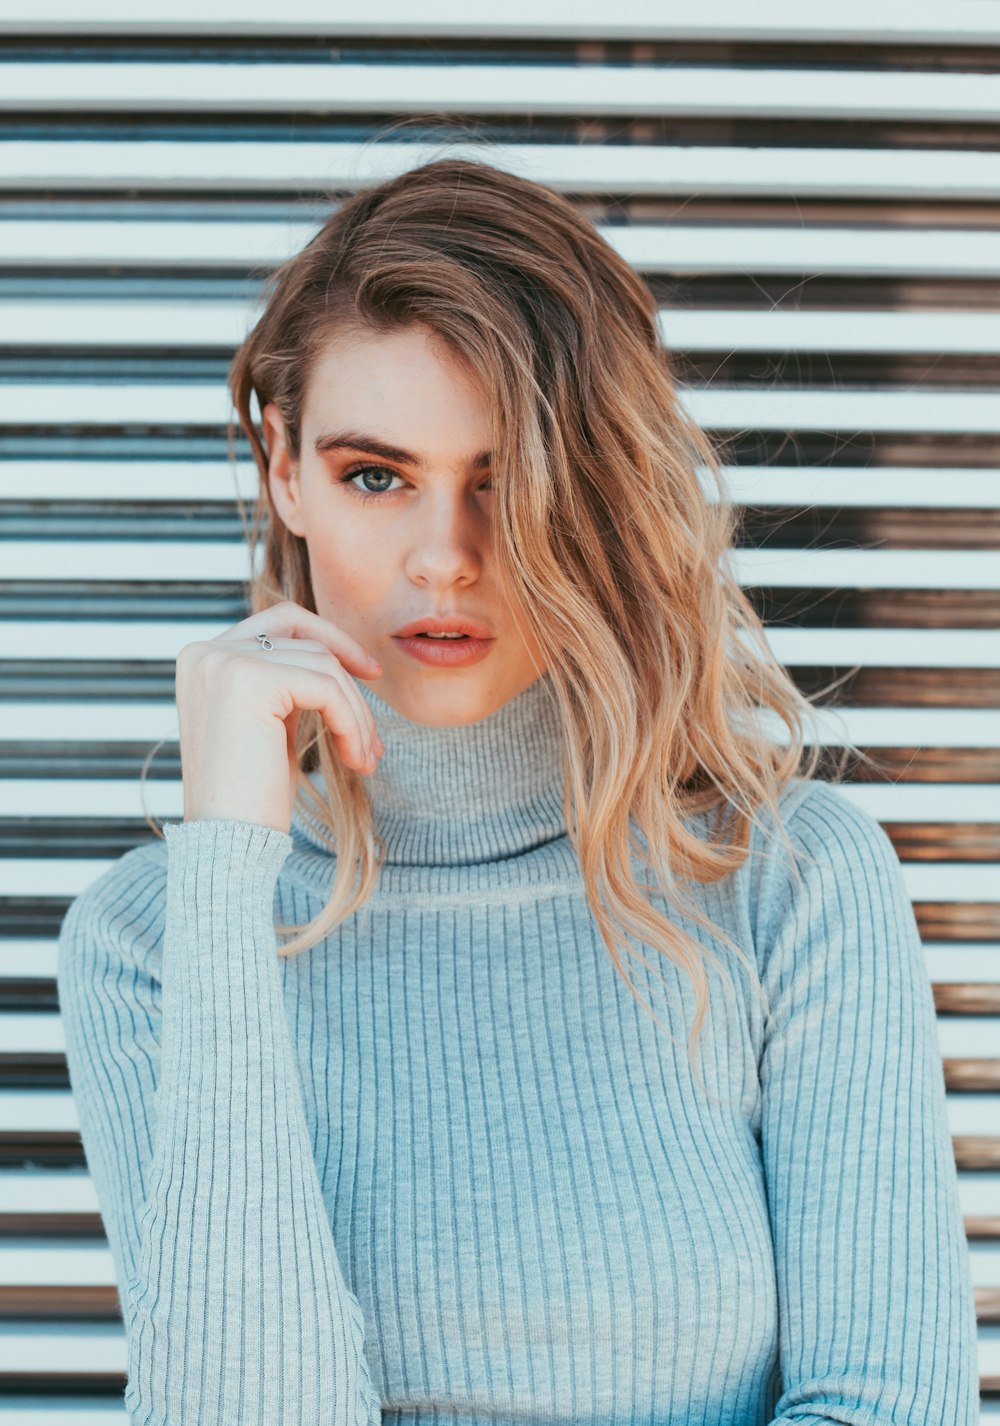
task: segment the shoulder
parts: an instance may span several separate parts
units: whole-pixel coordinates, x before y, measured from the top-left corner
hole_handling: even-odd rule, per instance
[[[783,792],[778,805],[790,852],[771,821],[755,829],[756,862],[753,877],[753,915],[757,944],[771,945],[780,923],[822,918],[828,926],[889,918],[909,924],[913,916],[899,858],[891,840],[879,822],[836,784],[796,778]]]
[[[806,865],[858,861],[859,857],[876,853],[883,861],[887,855],[895,861],[896,855],[890,839],[877,819],[851,798],[840,785],[795,777],[781,792],[778,802],[782,825],[794,849],[796,861]],[[790,863],[779,833],[770,817],[758,821],[751,844],[759,852],[779,852],[775,860],[765,856],[764,860]]]
[[[144,965],[161,944],[166,913],[167,851],[165,843],[158,838],[132,848],[121,856],[83,889],[71,902],[63,919],[59,935],[59,978],[66,978],[71,962],[86,960],[93,964],[111,959]]]

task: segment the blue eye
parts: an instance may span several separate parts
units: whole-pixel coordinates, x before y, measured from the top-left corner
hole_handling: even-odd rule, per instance
[[[365,491],[353,485],[353,481],[360,475],[370,472],[375,472],[390,479],[399,478],[397,473],[386,468],[373,465],[356,466],[342,477],[341,483],[348,486],[362,501],[378,500],[383,494],[395,493],[387,490],[372,491]]]
[[[350,468],[340,479],[340,483],[350,489],[352,493],[364,502],[377,501],[386,496],[398,493],[398,490],[384,489],[373,491],[366,491],[352,484],[359,476],[372,472],[377,473],[379,476],[402,480],[398,473],[390,469],[371,464],[361,464]],[[492,491],[492,483],[487,481],[480,488],[487,491]]]

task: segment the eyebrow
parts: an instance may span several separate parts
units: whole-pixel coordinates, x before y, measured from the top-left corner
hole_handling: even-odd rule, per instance
[[[328,433],[320,436],[315,443],[315,452],[321,454],[338,450],[351,450],[373,454],[395,463],[408,465],[417,469],[425,469],[425,462],[418,456],[366,433],[349,431]],[[468,463],[471,469],[487,469],[491,463],[491,452],[482,450]]]

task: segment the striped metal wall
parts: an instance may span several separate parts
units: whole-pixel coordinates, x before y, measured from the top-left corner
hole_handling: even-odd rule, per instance
[[[883,822],[902,858],[932,978],[979,1319],[982,1420],[1000,1422],[1000,296],[1000,12],[996,0],[821,7],[769,0],[754,4],[463,4],[176,1],[170,6],[7,2],[0,6],[0,1334],[0,1421],[121,1423],[125,1352],[110,1259],[80,1145],[55,994],[55,934],[70,899],[130,846],[149,837],[137,776],[152,743],[168,738],[152,768],[151,812],[182,815],[172,665],[179,647],[242,618],[246,562],[225,448],[227,358],[251,322],[261,276],[313,232],[331,195],[416,162],[429,151],[419,122],[373,146],[371,136],[393,116],[446,116],[490,142],[493,159],[568,192],[654,285],[695,416],[723,441],[731,495],[745,511],[736,568],[764,614],[774,650],[808,691],[839,681],[827,699],[830,756],[844,736],[877,759],[853,770],[845,793]],[[245,462],[237,481],[249,496],[256,485]]]

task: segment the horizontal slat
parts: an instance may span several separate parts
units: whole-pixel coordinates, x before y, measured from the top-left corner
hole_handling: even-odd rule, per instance
[[[29,1129],[35,1132],[67,1132],[79,1130],[78,1109],[71,1090],[0,1090],[0,1133],[11,1133]],[[1000,1094],[945,1094],[950,1134],[956,1135],[990,1135],[1000,1123]]]
[[[945,1097],[950,1134],[957,1136],[984,1135],[993,1136],[1000,1130],[1000,1095],[987,1093],[963,1094],[947,1093]],[[994,883],[998,879],[994,868]],[[1000,900],[1000,889],[996,897]]]
[[[998,555],[993,551],[960,550],[936,551],[914,550],[788,549],[732,549],[729,563],[743,586],[781,588],[829,588],[847,585],[885,589],[996,589]],[[150,580],[169,581],[188,580],[228,582],[245,579],[249,569],[249,554],[244,541],[151,539],[147,541],[117,540],[19,540],[0,544],[4,579],[57,581]],[[970,631],[987,650],[995,649],[995,667],[1000,667],[1000,631]]]
[[[746,577],[762,584],[756,565],[765,570],[771,553],[782,559],[774,585],[801,588],[809,581],[797,579],[794,563],[802,551],[816,551],[826,557],[820,576],[839,587],[841,565],[830,556],[854,552],[868,557],[858,566],[862,581],[841,613],[846,623],[896,623],[877,583],[867,582],[867,571],[877,563],[871,555],[887,557],[885,577],[895,590],[905,584],[912,600],[910,622],[936,627],[988,623],[990,600],[973,598],[978,564],[1000,554],[1000,522],[992,521],[990,509],[941,510],[934,522],[910,510],[896,491],[896,499],[880,510],[842,507],[828,513],[807,508],[766,509],[753,506],[737,512],[736,561],[746,560]],[[58,506],[26,497],[0,510],[0,531],[4,540],[87,545],[94,540],[124,548],[167,541],[245,545],[245,527],[231,501],[221,504],[168,502],[156,509],[126,499],[117,505],[80,499]],[[32,609],[33,614],[58,617],[60,607],[83,615],[85,607],[66,604],[66,587],[58,585],[44,591],[45,604]],[[131,613],[152,615],[153,604],[172,593],[145,590],[146,605],[130,604]],[[409,487],[401,493],[416,502],[419,483],[406,471]],[[944,585],[950,598],[935,602],[924,591]],[[87,598],[109,604],[106,591],[90,588]],[[970,553],[974,558],[968,569],[956,574],[957,562]],[[809,622],[818,622],[822,606],[814,603],[808,611]],[[867,616],[881,606],[878,620]],[[19,591],[6,589],[7,601]]]
[[[948,944],[925,940],[923,946],[929,977],[933,983],[948,986],[965,983],[1000,984],[1000,942]],[[56,974],[58,946],[54,939],[0,937],[0,992],[5,981],[27,977],[53,980]],[[2,1187],[4,1171],[0,1171],[0,1211],[2,1211]],[[996,1191],[1000,1194],[1000,1176],[997,1176]],[[1000,1196],[994,1202],[1000,1206]]]
[[[189,349],[204,347],[233,349],[252,328],[261,310],[249,303],[229,303],[186,299],[139,301],[127,300],[0,300],[0,344],[25,348],[82,346],[94,349],[123,346],[134,348],[174,346]]]
[[[77,1325],[71,1322],[47,1321],[24,1323],[5,1321],[0,1323],[0,1373],[36,1372],[47,1375],[52,1372],[53,1363],[58,1363],[59,1375],[84,1374],[89,1378],[106,1373],[124,1374],[126,1366],[126,1340],[122,1324],[96,1322]],[[981,1376],[1000,1378],[1000,1330],[980,1327],[978,1344],[978,1365]],[[126,1426],[124,1407],[114,1419],[114,1426]],[[75,1424],[90,1419],[85,1408],[82,1416],[66,1417]],[[13,1420],[18,1421],[17,1410],[21,1408],[17,1398],[9,1398],[5,1404],[16,1406]],[[35,1419],[31,1417],[32,1426],[39,1426]]]
[[[177,502],[185,505],[235,503],[237,493],[245,502],[256,499],[260,482],[255,465],[217,461],[62,461],[9,459],[0,464],[0,502],[102,502],[131,504]],[[1000,509],[1000,471],[941,467],[925,469],[780,468],[722,466],[726,495],[732,501],[758,505],[883,507],[905,502],[906,507]],[[703,492],[714,502],[715,486],[700,469]]]
[[[951,1059],[986,1059],[1000,1063],[1000,1016],[963,1016],[938,1018],[937,1037],[942,1056]],[[0,1013],[0,1043],[5,1054],[15,1056],[65,1054],[65,1039],[62,1021],[59,1014],[31,1013]],[[978,1128],[955,1130],[964,1133],[991,1132],[1000,1127],[1000,1115],[992,1127],[989,1123],[989,1109],[998,1107],[997,1096],[977,1095],[972,1104],[991,1098],[991,1105],[983,1110],[983,1119]],[[996,1204],[996,1212],[1000,1215],[1000,1196]]]
[[[894,783],[852,783],[839,785],[843,795],[880,821],[897,823],[922,822],[956,822],[963,823],[1000,821],[1000,801],[995,787],[987,785]],[[1000,1041],[996,1049],[1000,1054]]]
[[[70,1393],[46,1396],[13,1394],[0,1400],[0,1423],[4,1426],[128,1426],[128,1416],[121,1400],[121,1390],[107,1392],[106,1396],[94,1395],[91,1382],[86,1396],[75,1397]],[[993,1417],[988,1407],[983,1407],[976,1426],[994,1426],[994,1421],[1000,1421],[1000,1408]],[[93,1340],[91,1329],[95,1324],[85,1323],[80,1330],[70,1326],[69,1331],[81,1331],[81,1352],[86,1353],[88,1341]],[[39,1329],[48,1333],[51,1325],[47,1323]],[[66,1358],[60,1358],[60,1365],[63,1375],[67,1369],[62,1365]],[[124,1366],[112,1370],[124,1372]],[[99,1325],[102,1334],[106,1329]]]
[[[999,354],[1000,350],[1000,312],[745,311],[661,309],[660,324],[665,344],[676,351],[788,351],[849,353]],[[263,309],[250,303],[184,299],[144,300],[36,300],[0,300],[0,344],[24,348],[127,348],[234,349],[253,327]]]
[[[114,859],[73,857],[34,857],[0,858],[0,895],[28,898],[54,898],[74,897],[114,865]],[[960,863],[911,863],[902,865],[908,891],[913,901],[991,904],[1000,903],[1000,875],[996,864]]]
[[[923,946],[928,973],[931,983],[949,988],[966,983],[1000,985],[1000,945],[988,943],[947,946],[925,939]],[[0,964],[2,964],[2,943],[0,943]],[[1000,1051],[1000,1043],[995,1048]]]
[[[783,664],[812,666],[818,662],[828,665],[897,668],[914,666],[940,668],[1000,668],[1000,631],[959,629],[799,628],[767,625],[766,634],[770,647]],[[40,620],[0,621],[0,651],[6,660],[174,660],[184,643],[212,638],[235,622],[206,619],[191,622],[89,621],[60,622]],[[995,729],[1000,710],[940,710],[928,708],[922,712],[930,721],[923,727],[944,733],[953,725],[958,736],[964,718],[970,728]],[[890,718],[902,716],[902,710],[884,710]],[[902,734],[891,743],[906,741]],[[148,570],[142,578],[154,578]],[[925,741],[940,741],[935,735]]]
[[[796,194],[799,200],[822,197],[891,199],[994,200],[1000,196],[1000,153],[969,148],[941,149],[809,148],[568,144],[514,144],[464,145],[457,142],[448,145],[448,156],[473,156],[565,192],[621,194],[630,196],[679,194],[726,195]],[[10,139],[0,142],[0,187],[25,191],[117,189],[283,192],[358,188],[442,156],[441,144],[247,141],[103,140],[80,138],[74,140]]]
[[[799,467],[722,466],[722,473],[730,500],[762,506],[886,507],[900,504],[909,509],[1000,509],[1000,469]],[[256,467],[244,462],[234,466],[218,461],[20,461],[9,459],[0,464],[0,501],[106,501],[113,502],[176,501],[185,503],[234,501],[237,491],[244,500],[255,500],[259,483]],[[714,501],[716,488],[701,472],[706,495]]]
[[[966,354],[995,354],[1000,351],[1000,313],[851,311],[847,312],[778,310],[772,311],[731,311],[660,309],[660,325],[665,344],[679,351],[771,351]]]
[[[70,1238],[62,1239],[26,1238],[21,1247],[0,1248],[0,1286],[80,1286],[87,1285],[111,1287],[115,1284],[114,1263],[109,1249],[99,1242],[91,1243]],[[1000,1288],[1000,1250],[971,1243],[969,1249],[972,1284],[977,1288]]]
[[[791,0],[759,0],[750,10],[739,0],[702,0],[697,8],[658,5],[651,0],[629,0],[610,9],[604,0],[579,0],[570,8],[556,0],[511,0],[502,7],[471,7],[462,0],[435,0],[416,9],[406,0],[378,0],[363,8],[332,6],[322,0],[289,0],[278,10],[264,0],[214,0],[210,7],[195,0],[177,0],[168,8],[138,8],[124,0],[105,0],[82,9],[72,0],[9,0],[0,16],[0,33],[44,33],[51,26],[66,34],[301,35],[456,37],[491,39],[619,39],[898,44],[995,44],[1000,42],[1000,18],[985,0],[951,0],[945,8],[934,0],[845,0],[832,11],[811,10]]]
[[[70,1395],[50,1396],[14,1396],[0,1400],[0,1423],[21,1426],[128,1426],[126,1410],[120,1405],[120,1392],[105,1400],[92,1394],[85,1397],[75,1398]],[[980,1403],[976,1426],[996,1426],[1000,1421],[1000,1401],[985,1399]],[[83,1351],[91,1337],[90,1327],[94,1324],[86,1323],[85,1332]],[[124,1365],[114,1369],[124,1371]]]
[[[0,779],[0,817],[70,820],[78,818],[125,818],[143,815],[138,778],[102,778],[14,777]],[[843,795],[881,821],[907,823],[941,822],[980,823],[1000,822],[1000,802],[995,785],[935,784],[839,784]],[[182,782],[159,777],[146,783],[145,796],[158,816],[179,817],[183,811]],[[1000,1055],[1000,1031],[996,1051]]]
[[[995,591],[957,590],[858,589],[846,596],[840,587],[784,592],[764,586],[751,595],[777,636],[791,624],[795,650],[806,630],[837,627],[853,640],[859,630],[873,629],[899,633],[912,655],[920,655],[919,633],[924,627],[938,639],[943,631],[971,632],[973,660],[967,667],[939,646],[930,646],[931,665],[905,667],[894,651],[882,667],[873,666],[866,653],[867,669],[844,670],[854,705],[940,704],[944,694],[952,707],[987,708],[1000,704],[1000,681],[995,668],[985,678],[974,666],[989,667],[988,643],[979,646],[977,631],[991,632],[997,623]],[[43,619],[54,626],[80,621],[105,623],[125,617],[135,625],[209,618],[234,623],[248,614],[245,592],[240,582],[135,581],[113,582],[66,581],[53,583],[26,580],[0,584],[0,617],[8,621]],[[5,666],[12,679],[4,689],[8,697],[50,697],[52,677],[67,679],[67,692],[79,685],[81,697],[99,696],[97,678],[108,677],[108,697],[133,696],[142,693],[128,666],[109,654],[94,665],[74,660],[70,668],[50,669],[48,648],[32,652],[29,641],[25,664]],[[146,697],[163,697],[165,669],[149,667]],[[962,672],[947,683],[933,672],[944,663]],[[816,660],[793,655],[791,661],[810,665],[809,676],[815,693]]]
[[[156,502],[213,503],[255,499],[260,485],[256,467],[245,462],[233,464],[220,461],[62,461],[9,459],[0,464],[0,501],[25,502],[78,501],[120,503]],[[926,501],[936,508],[1000,506],[1000,471],[933,470],[891,471],[799,468],[788,470],[722,467],[730,497],[760,504],[871,504],[880,507],[905,493],[907,506]],[[705,494],[714,499],[714,486],[700,473]]]
[[[70,1321],[54,1319],[35,1322],[0,1321],[0,1376],[34,1374],[51,1377],[54,1363],[58,1363],[57,1377],[84,1377],[91,1389],[96,1379],[104,1375],[118,1382],[118,1404],[102,1403],[92,1397],[75,1402],[72,1398],[35,1397],[33,1409],[24,1397],[8,1397],[0,1402],[0,1419],[4,1419],[2,1407],[10,1409],[7,1418],[19,1425],[28,1419],[36,1426],[64,1426],[84,1420],[96,1426],[125,1426],[125,1413],[120,1404],[120,1387],[126,1368],[126,1337],[121,1321]],[[980,1323],[977,1332],[977,1367],[982,1381],[1000,1380],[1000,1330]],[[995,1420],[988,1399],[980,1407],[980,1422]],[[101,1261],[100,1250],[88,1260],[95,1265]]]
[[[0,1170],[0,1214],[83,1214],[100,1212],[92,1176],[85,1168],[54,1171],[38,1170]],[[962,1214],[968,1217],[989,1217],[1000,1213],[1000,1173],[958,1173],[958,1180]]]
[[[114,1262],[109,1248],[100,1241],[88,1242],[73,1238],[53,1239],[36,1237],[23,1239],[20,1244],[0,1248],[0,1287],[19,1286],[53,1287],[86,1285],[110,1287],[115,1285]],[[975,1288],[1000,1288],[1000,1249],[973,1243],[968,1246],[972,1283]]]
[[[226,111],[438,114],[443,111],[501,115],[527,109],[533,116],[558,115],[766,116],[776,118],[988,122],[1000,117],[1000,76],[993,74],[855,70],[847,68],[740,68],[724,65],[635,64],[626,66],[518,64],[387,64],[244,62],[234,62],[26,63],[9,62],[3,66],[0,111],[196,112],[209,114]]]
[[[809,228],[752,223],[699,225],[678,220],[669,225],[598,226],[603,235],[625,259],[646,273],[823,273],[829,276],[871,276],[1000,277],[1000,248],[995,231],[875,226],[852,227],[837,225]],[[207,212],[203,221],[135,219],[125,207],[120,218],[110,222],[99,218],[0,218],[0,266],[37,268],[48,264],[64,267],[264,268],[274,267],[301,249],[317,232],[319,223],[220,221]]]
[[[177,740],[177,707],[174,702],[72,702],[64,696],[47,702],[0,702],[0,739],[4,742],[49,743],[109,743],[154,743],[161,739]],[[837,747],[846,742],[863,747],[1000,747],[1000,709],[869,709],[817,709],[826,746]],[[147,658],[145,625],[124,625],[103,636],[104,654],[110,646],[119,657]],[[65,626],[59,652],[50,657],[76,657],[76,628]],[[194,637],[178,633],[174,656]],[[130,647],[124,654],[119,642],[130,635]],[[765,722],[776,734],[786,724]],[[222,631],[214,628],[205,638]]]
[[[728,498],[734,502],[759,505],[881,508],[902,505],[909,509],[1000,508],[1000,470],[951,468],[892,468],[806,467],[786,468],[743,466],[723,466],[722,471]],[[0,471],[0,496],[4,493],[3,475]],[[710,497],[714,494],[711,483],[705,482]],[[256,494],[256,474],[250,492]]]
[[[937,1023],[937,1036],[941,1055],[950,1060],[980,1059],[990,1061],[1000,1067],[1000,1016],[988,1015],[979,1016],[961,1015],[939,1017]],[[1000,1216],[1000,1195],[995,1201],[995,1210]]]
[[[101,1240],[83,1241],[71,1238],[55,1239],[36,1236],[26,1237],[6,1245],[0,1240],[0,1287],[19,1286],[71,1286],[90,1285],[109,1286],[115,1283],[114,1265],[110,1250]]]
[[[842,390],[778,390],[763,388],[686,389],[679,396],[696,421],[708,430],[748,430],[877,432],[882,431],[963,434],[1000,434],[1000,402],[995,393],[927,389],[898,391]],[[231,415],[231,404],[225,386],[214,383],[186,384],[145,384],[118,382],[11,382],[0,383],[0,426],[34,427],[155,426],[223,428]]]

